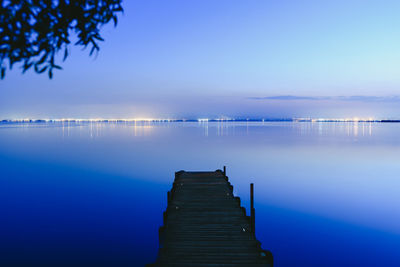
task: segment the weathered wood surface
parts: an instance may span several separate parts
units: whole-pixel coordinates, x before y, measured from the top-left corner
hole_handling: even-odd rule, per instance
[[[272,254],[261,249],[261,244],[256,238],[252,228],[252,220],[246,213],[245,209],[240,206],[240,198],[233,196],[233,187],[229,182],[223,171],[218,170],[214,172],[176,172],[172,189],[168,194],[168,205],[164,215],[164,225],[159,230],[160,247],[156,263],[148,266],[249,266],[272,266]]]

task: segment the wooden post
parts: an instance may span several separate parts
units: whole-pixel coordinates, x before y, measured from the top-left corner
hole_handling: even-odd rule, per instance
[[[226,175],[226,166],[223,166],[223,173],[225,177]]]
[[[254,234],[255,234],[255,216],[254,199],[254,185],[252,182],[250,185],[250,192],[251,210],[250,208],[251,216],[251,227]]]

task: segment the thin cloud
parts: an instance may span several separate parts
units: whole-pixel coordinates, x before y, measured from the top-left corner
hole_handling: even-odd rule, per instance
[[[269,100],[290,101],[301,100],[316,101],[327,100],[338,101],[342,101],[365,102],[400,102],[400,96],[363,96],[359,95],[351,96],[305,96],[285,95],[277,95],[279,96],[256,97],[250,97],[247,99],[258,100]]]
[[[319,98],[318,97],[306,96],[302,96],[284,95],[280,95],[282,96],[277,96],[259,97],[250,97],[250,99],[259,100],[319,100]]]

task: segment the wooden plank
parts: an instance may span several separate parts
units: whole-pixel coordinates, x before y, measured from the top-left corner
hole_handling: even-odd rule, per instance
[[[273,267],[273,261],[272,254],[268,251],[263,250],[260,243],[255,236],[253,190],[253,185],[251,185],[251,217],[247,216],[244,208],[240,206],[240,198],[233,196],[233,187],[229,182],[224,165],[224,171],[218,170],[214,172],[189,172],[181,171],[176,173],[172,189],[167,195],[168,205],[164,215],[164,225],[159,229],[160,246],[156,263],[147,266],[247,266],[266,266]]]

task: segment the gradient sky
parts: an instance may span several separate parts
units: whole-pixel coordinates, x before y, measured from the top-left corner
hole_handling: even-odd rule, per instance
[[[63,65],[64,69],[55,73],[53,80],[49,80],[46,75],[38,75],[31,72],[22,75],[17,67],[7,73],[6,79],[0,82],[0,118],[61,118],[65,117],[94,118],[98,117],[109,118],[160,117],[164,118],[237,116],[286,117],[400,117],[400,1],[341,0],[333,1],[249,1],[229,0],[155,1],[151,0],[135,1],[124,1],[125,14],[121,18],[116,29],[109,25],[103,28],[104,42],[97,57],[89,57],[89,51],[72,46],[70,56]]]

